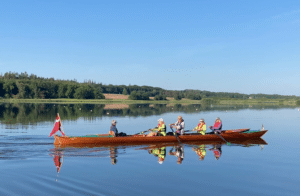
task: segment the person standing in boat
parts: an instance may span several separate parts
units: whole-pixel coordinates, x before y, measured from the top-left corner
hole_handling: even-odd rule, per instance
[[[200,119],[198,126],[193,129],[193,131],[197,130],[197,133],[199,133],[203,135],[205,135],[206,129],[206,125],[204,121],[204,119]]]
[[[219,117],[217,117],[213,126],[210,126],[209,128],[216,133],[221,133],[222,127],[222,122]]]
[[[166,136],[166,126],[163,119],[161,117],[158,121],[158,126],[156,128],[152,129],[152,132],[147,135],[148,137],[152,136],[163,135],[161,136]]]
[[[183,119],[182,116],[178,116],[178,120],[177,118],[178,121],[172,124],[170,124],[168,125],[172,128],[176,128],[176,133],[180,135],[183,135],[184,131],[184,128],[185,124]]]
[[[116,120],[112,120],[110,129],[109,134],[115,137],[119,136],[118,135],[118,131],[116,127],[117,120],[116,122]]]

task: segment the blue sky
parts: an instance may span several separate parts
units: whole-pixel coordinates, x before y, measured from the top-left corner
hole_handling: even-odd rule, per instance
[[[80,82],[89,79],[104,84],[147,85],[172,90],[195,89],[219,92],[258,93],[292,95],[300,96],[300,0],[293,0],[278,1],[274,0],[230,1],[219,0],[207,1],[111,1],[90,0],[84,1],[34,1],[2,0],[0,4],[0,65],[2,74],[10,71],[31,73],[44,77],[53,77],[57,79],[76,79]]]

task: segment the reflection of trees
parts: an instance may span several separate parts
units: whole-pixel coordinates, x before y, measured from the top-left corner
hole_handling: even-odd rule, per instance
[[[5,124],[16,125],[14,124],[30,125],[34,124],[38,122],[53,122],[55,117],[58,112],[63,120],[76,120],[80,117],[87,119],[92,120],[97,117],[108,116],[144,116],[159,115],[165,113],[175,112],[190,113],[198,113],[202,111],[224,111],[248,109],[256,110],[271,109],[275,109],[286,108],[286,106],[279,105],[273,106],[258,106],[254,105],[249,108],[249,105],[233,106],[207,105],[202,105],[196,104],[186,105],[174,104],[176,105],[156,104],[152,105],[146,104],[131,104],[128,108],[118,109],[104,109],[105,105],[97,104],[38,104],[26,103],[22,104],[0,104],[0,123]]]

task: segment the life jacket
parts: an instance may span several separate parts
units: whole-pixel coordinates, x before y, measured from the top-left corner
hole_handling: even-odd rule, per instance
[[[201,122],[201,124],[200,122],[196,128],[198,133],[202,133],[200,134],[205,135],[206,127],[206,126],[205,122]]]
[[[217,128],[221,130],[222,129],[222,122],[220,120],[216,120],[214,126],[212,127]],[[220,125],[221,124],[221,126]],[[220,127],[219,126],[220,126]],[[219,127],[219,128],[218,127]]]
[[[166,126],[163,122],[162,124],[158,124],[158,131],[164,136],[166,136]]]

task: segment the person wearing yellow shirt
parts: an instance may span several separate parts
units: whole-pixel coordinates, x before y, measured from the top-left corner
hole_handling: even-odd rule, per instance
[[[193,129],[193,131],[197,131],[197,133],[199,133],[203,135],[205,135],[206,129],[206,125],[204,121],[204,119],[201,119],[199,122],[198,126]]]

